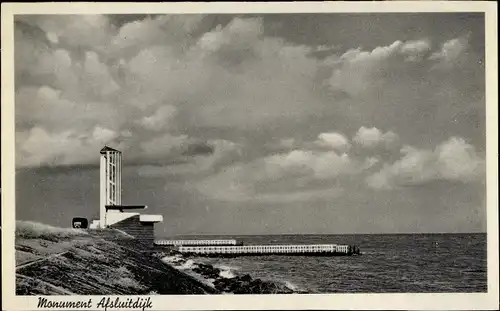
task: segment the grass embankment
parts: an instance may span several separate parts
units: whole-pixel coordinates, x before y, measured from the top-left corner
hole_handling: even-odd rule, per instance
[[[215,293],[216,290],[173,268],[163,263],[150,251],[149,247],[139,243],[131,237],[116,230],[95,230],[89,231],[66,228],[59,228],[33,222],[16,221],[16,295],[118,295],[169,294],[194,294]]]

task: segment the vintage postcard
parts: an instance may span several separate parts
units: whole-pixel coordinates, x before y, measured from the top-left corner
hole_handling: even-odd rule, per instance
[[[2,4],[2,310],[292,310],[375,309],[422,310],[492,310],[498,308],[498,134],[496,2],[402,2],[238,3],[78,3]]]

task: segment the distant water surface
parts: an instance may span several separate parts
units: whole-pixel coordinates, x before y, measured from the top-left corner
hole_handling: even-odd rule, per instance
[[[401,292],[413,293],[422,292],[487,292],[486,234],[479,233],[475,234],[405,234],[355,235],[282,235],[226,236],[180,236],[175,238],[198,239],[234,238],[248,245],[264,244],[356,244],[361,248],[362,256],[344,257],[261,256],[226,258],[195,258],[195,261],[207,263],[229,270],[234,274],[249,274],[256,278],[285,282],[290,286],[306,290],[312,293],[330,293],[367,292],[378,293]]]

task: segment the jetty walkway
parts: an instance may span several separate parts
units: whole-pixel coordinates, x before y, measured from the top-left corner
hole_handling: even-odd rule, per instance
[[[343,256],[358,255],[360,254],[358,246],[329,244],[321,244],[319,245],[257,245],[235,246],[181,246],[176,250],[185,255],[190,255],[214,257],[254,256],[267,255],[281,255],[324,256]]]
[[[202,246],[214,245],[221,246],[233,246],[242,245],[244,244],[233,239],[216,239],[210,240],[156,240],[155,239],[154,244],[160,246]]]
[[[155,240],[154,245],[159,246],[174,248],[181,254],[197,256],[222,257],[226,257],[260,255],[291,255],[314,256],[343,256],[360,255],[359,247],[355,245],[319,244],[315,244],[279,245],[275,244],[271,245],[243,245],[243,243],[233,239],[219,240],[216,239],[212,240]]]

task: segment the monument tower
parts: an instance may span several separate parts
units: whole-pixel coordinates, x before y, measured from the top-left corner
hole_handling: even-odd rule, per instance
[[[99,220],[94,220],[90,225],[90,229],[99,229],[112,228],[119,229],[141,240],[154,241],[154,224],[163,221],[163,215],[146,215],[135,212],[131,212],[128,210],[142,210],[148,207],[145,205],[122,205],[122,152],[105,145],[100,151],[100,187]]]
[[[117,206],[121,205],[121,194],[122,190],[121,185],[122,157],[122,152],[106,146],[100,151],[100,210],[101,228],[105,228],[108,223],[106,206]]]

